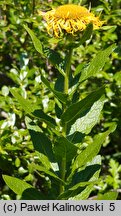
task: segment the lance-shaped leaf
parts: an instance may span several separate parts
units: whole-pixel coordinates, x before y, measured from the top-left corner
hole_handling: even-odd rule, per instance
[[[92,34],[93,28],[93,24],[91,23],[89,24],[88,24],[87,28],[86,28],[82,37],[79,43],[79,45],[83,44],[86,40],[89,40]]]
[[[113,52],[116,47],[116,45],[114,44],[110,46],[104,50],[97,53],[96,57],[92,60],[88,68],[85,69],[82,73],[80,78],[80,82],[81,82],[92,76],[95,76],[97,74],[101,71],[105,64],[108,59],[109,55]]]
[[[94,102],[96,102],[104,93],[104,88],[102,88],[98,89],[98,90],[91,93],[85,98],[82,100],[78,102],[73,104],[69,107],[68,108],[62,115],[61,117],[62,123],[64,123],[69,122],[73,120],[74,121],[78,118],[82,116],[87,113],[92,106]]]
[[[39,171],[48,175],[54,178],[59,181],[64,183],[64,181],[59,178],[53,171],[46,168],[40,165],[36,164],[32,163],[34,164],[31,164],[31,167],[35,170]]]
[[[34,32],[26,25],[24,25],[24,27],[29,34],[33,42],[35,48],[40,54],[44,55],[42,44],[39,39],[35,36]]]
[[[116,123],[114,122],[109,128],[106,132],[101,133],[95,136],[94,139],[93,143],[88,145],[87,148],[80,153],[75,160],[72,167],[72,173],[77,169],[85,165],[86,165],[86,163],[90,161],[99,153],[101,146],[104,142],[107,136],[111,133],[116,129]]]
[[[94,174],[98,172],[98,173],[100,172],[101,164],[101,157],[102,156],[98,155],[96,156],[91,160],[93,161],[88,162],[85,168],[86,169],[79,170],[75,172],[73,176],[69,175],[68,179],[67,177],[67,182],[69,186],[68,185],[70,191],[71,187],[73,190],[73,188],[77,189],[77,186],[81,183],[85,182],[89,182],[99,180],[96,178],[94,178]]]
[[[90,167],[90,169],[92,169],[93,176],[91,177],[88,183],[91,183],[85,187],[87,188],[84,188],[81,193],[79,193],[76,195],[72,197],[69,198],[72,200],[84,200],[88,198],[91,192],[94,188],[94,186],[97,182],[99,177],[100,169],[99,167],[97,170],[95,170],[94,174],[93,171],[94,171],[93,168]],[[93,166],[94,164],[100,166],[101,164],[101,158],[100,156],[96,156],[93,160],[92,162]],[[81,186],[81,183],[77,183],[79,184],[75,185],[71,188],[69,189],[71,190],[75,190],[77,187],[78,185],[78,187]]]
[[[40,192],[39,193],[36,189],[26,182],[17,178],[11,176],[5,175],[3,175],[3,178],[5,182],[12,191],[18,195],[22,195],[27,189],[30,193],[30,191],[34,193],[33,196],[31,195],[31,199],[46,199],[45,195]],[[30,195],[25,198],[28,199],[30,198],[30,197]]]
[[[61,161],[63,157],[65,157],[67,162],[69,162],[76,156],[78,148],[64,137],[59,137],[61,138],[58,138],[57,142],[54,147],[55,156],[56,158],[59,162]]]
[[[88,23],[86,30],[85,28],[84,34],[83,34],[81,39],[80,39],[79,43],[75,44],[74,48],[75,48],[81,45],[87,40],[89,40],[92,34],[93,29],[93,25],[91,22],[89,25]]]
[[[31,130],[29,130],[29,134],[30,133],[33,145],[36,151],[40,151],[38,152],[42,153],[48,157],[51,162],[54,162],[54,155],[52,149],[52,144],[48,137],[43,133],[37,131]]]
[[[101,112],[102,111],[105,99],[105,97],[101,97],[99,100],[94,103],[89,111],[86,115],[82,117],[77,119],[73,125],[71,127],[70,133],[69,135],[73,134],[78,131],[79,132],[86,134],[90,133],[90,132],[95,125],[99,121]]]
[[[45,57],[47,57],[50,62],[54,65],[63,76],[65,76],[65,74],[63,68],[63,60],[57,52],[53,50],[48,48],[44,48],[43,44],[41,42],[36,36],[32,30],[26,25],[23,25],[26,30],[29,34],[33,42],[35,49],[41,54]]]
[[[54,50],[48,48],[44,48],[44,52],[50,63],[55,66],[60,73],[64,76],[65,76],[65,73],[63,67],[64,69],[64,61],[61,57],[59,53]]]
[[[53,92],[53,93],[56,97],[57,99],[58,97],[58,101],[59,99],[62,103],[66,103],[67,101],[67,96],[64,94],[58,91],[54,90],[54,89],[50,84],[48,80],[43,76],[41,76],[41,79],[44,84],[48,87],[51,92]]]
[[[32,114],[36,117],[40,119],[40,121],[43,121],[49,125],[50,127],[55,128],[56,127],[56,123],[54,119],[50,116],[45,113],[44,113],[42,109],[37,109],[39,110],[35,110]]]
[[[32,186],[24,181],[21,180],[17,178],[6,175],[3,175],[3,178],[7,185],[17,194],[21,195],[25,189],[32,188]]]
[[[88,163],[85,169],[86,170],[80,170],[82,171],[75,172],[74,176],[69,181],[69,177],[67,180],[67,184],[65,188],[65,192],[61,194],[58,198],[61,199],[66,199],[64,200],[70,199],[75,200],[79,200],[80,197],[80,200],[86,199],[90,196],[89,195],[94,188],[94,185],[97,183],[100,171],[101,160],[101,156],[99,155],[95,157],[94,157],[92,161]]]
[[[39,106],[36,104],[32,104],[34,103],[29,100],[22,97],[16,90],[17,89],[11,89],[11,92],[12,94],[17,100],[25,112],[32,115],[33,116],[37,117],[42,121],[46,122],[47,124],[48,125],[53,128],[55,128],[56,124],[55,120],[50,116],[46,114],[40,109],[39,110]]]

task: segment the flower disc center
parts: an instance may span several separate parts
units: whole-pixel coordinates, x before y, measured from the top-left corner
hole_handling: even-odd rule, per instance
[[[87,9],[83,7],[77,5],[67,4],[68,5],[63,5],[58,7],[56,10],[54,15],[56,15],[54,16],[58,18],[69,19],[77,19],[83,16],[83,17],[89,13]]]

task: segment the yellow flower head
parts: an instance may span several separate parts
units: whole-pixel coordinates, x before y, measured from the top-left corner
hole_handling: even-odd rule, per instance
[[[49,34],[54,34],[55,37],[60,37],[64,31],[68,33],[73,35],[77,32],[79,31],[83,31],[89,23],[92,23],[93,25],[93,29],[96,29],[102,26],[103,22],[99,20],[99,18],[94,16],[94,14],[89,12],[86,8],[78,5],[71,4],[68,4],[60,6],[58,8],[41,14],[45,20],[47,24],[47,30]]]

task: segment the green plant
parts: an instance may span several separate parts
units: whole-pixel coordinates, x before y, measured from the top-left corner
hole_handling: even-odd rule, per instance
[[[102,192],[109,190],[109,188],[113,190],[116,190],[120,188],[121,182],[120,175],[121,169],[121,165],[113,159],[110,159],[109,164],[108,174],[105,176],[103,176],[100,178],[99,189],[100,187],[99,191]]]
[[[75,43],[69,39],[65,49],[67,49],[65,58],[62,58],[59,53],[46,47],[38,40],[33,31],[26,26],[24,26],[30,35],[36,50],[43,56],[49,60],[58,70],[58,78],[54,81],[50,83],[47,78],[47,73],[41,70],[41,81],[46,87],[46,91],[50,91],[51,96],[54,102],[54,110],[47,114],[39,107],[37,103],[32,103],[32,100],[28,100],[21,96],[21,92],[16,89],[18,88],[11,88],[11,93],[20,104],[26,115],[25,120],[27,128],[29,131],[34,148],[39,154],[40,159],[39,163],[34,162],[27,164],[30,170],[45,179],[46,185],[43,190],[39,191],[27,183],[14,177],[4,175],[3,178],[6,183],[16,194],[21,195],[21,199],[87,199],[94,188],[94,186],[98,180],[100,171],[101,162],[101,158],[98,154],[100,150],[101,146],[104,142],[107,136],[115,130],[116,126],[115,122],[111,123],[109,128],[105,131],[96,135],[89,140],[88,139],[88,135],[94,126],[99,122],[105,99],[104,95],[105,93],[105,88],[104,86],[88,94],[82,99],[80,95],[82,83],[90,77],[96,75],[104,66],[109,56],[115,48],[115,45],[110,46],[104,50],[99,52],[95,58],[94,57],[88,66],[82,68],[81,64],[77,66],[73,73],[71,69],[71,61],[73,54],[73,49],[75,49],[89,39],[92,33],[92,25],[89,24],[80,41]],[[20,189],[19,185],[23,185]]]
[[[116,193],[110,192],[112,186],[104,182],[108,173],[108,164],[107,160],[114,159],[120,163],[120,128],[121,117],[120,106],[121,91],[120,88],[120,25],[120,0],[116,2],[112,0],[106,1],[92,1],[84,0],[80,1],[74,0],[70,1],[64,0],[60,2],[57,0],[50,3],[43,1],[31,1],[30,5],[28,0],[23,1],[7,0],[2,2],[1,14],[2,20],[0,24],[2,34],[0,38],[1,42],[2,59],[0,69],[0,173],[0,199],[43,199],[43,194],[45,199],[51,198],[55,199],[58,198],[60,181],[50,175],[47,170],[52,171],[57,177],[61,177],[60,152],[55,148],[56,144],[60,146],[59,151],[63,150],[61,142],[65,143],[65,141],[57,139],[62,136],[63,123],[61,119],[62,113],[72,105],[87,98],[93,92],[104,85],[105,96],[96,101],[94,100],[90,106],[82,116],[77,116],[76,122],[68,122],[73,124],[71,128],[68,127],[66,139],[78,149],[74,157],[70,158],[67,164],[66,175],[65,179],[68,180],[68,177],[72,170],[72,166],[76,157],[88,147],[92,146],[95,138],[101,133],[106,132],[107,128],[115,129],[117,122],[117,130],[106,137],[99,153],[102,157],[103,161],[95,159],[95,163],[100,163],[102,170],[100,174],[104,190],[98,191],[105,194],[101,194],[100,199],[116,199]],[[88,38],[78,36],[74,38],[71,45],[78,45],[73,50],[71,60],[71,67],[69,81],[69,91],[66,104],[63,105],[62,98],[59,93],[64,93],[64,81],[67,57],[70,41],[50,38],[43,27],[43,23],[40,16],[35,12],[39,9],[48,10],[53,6],[55,7],[61,4],[70,3],[86,4],[87,8],[90,1],[92,6],[91,11],[95,11],[95,14],[101,12],[102,20],[107,20],[101,31],[96,31],[96,34],[91,32],[91,26],[89,26],[85,32]],[[97,165],[88,164],[92,162],[84,162],[85,165],[75,171],[75,173],[65,187],[65,191],[69,191],[71,187],[78,183],[82,184],[85,180],[88,185],[91,178],[88,174],[91,168],[96,168]],[[43,146],[47,137],[52,145],[52,151],[54,154],[54,162],[50,161],[49,152],[41,149],[38,139],[40,133]],[[96,60],[108,52],[103,66],[98,70],[97,65],[90,75],[85,78],[85,73],[89,67],[101,62]],[[90,196],[97,195],[96,185],[98,185],[98,177],[96,182],[92,186]],[[81,190],[90,188],[85,185],[84,187],[80,186],[73,192],[79,195]],[[38,51],[38,43],[32,33],[31,29],[41,42],[40,49],[41,55]],[[24,31],[23,24],[26,22],[31,30]],[[118,47],[112,54],[113,46],[109,47],[116,42]],[[18,191],[13,185],[23,185],[22,189]],[[73,132],[75,126],[75,131],[74,138],[69,136],[69,131]],[[2,174],[9,176],[8,179],[3,180]],[[31,37],[33,39],[36,49],[33,48]],[[44,84],[47,79],[50,85]],[[38,165],[43,166],[39,171]],[[30,32],[31,38],[26,32]],[[33,136],[37,137],[35,142]],[[102,54],[98,51],[102,49]],[[43,171],[43,167],[48,169]],[[107,56],[111,53],[110,58]],[[69,199],[70,195],[66,197]],[[13,180],[15,184],[12,184]]]
[[[109,167],[109,171],[110,175],[107,175],[106,179],[105,180],[108,185],[113,187],[113,189],[115,189],[119,188],[121,184],[121,179],[120,181],[119,177],[120,179],[119,174],[121,171],[121,165],[119,165],[119,163],[112,159],[111,159],[109,163],[110,169]]]

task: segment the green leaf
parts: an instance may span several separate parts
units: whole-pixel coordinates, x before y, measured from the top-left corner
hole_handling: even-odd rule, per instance
[[[88,182],[97,181],[98,179],[97,172],[99,175],[101,162],[101,157],[102,156],[98,155],[96,156],[95,156],[91,162],[88,162],[86,167],[84,168],[86,169],[79,170],[74,173],[74,175],[69,174],[71,175],[67,178],[67,183],[68,181],[70,185],[69,186],[69,190],[74,187],[76,190],[78,186],[78,185],[84,182]]]
[[[78,148],[64,137],[59,137],[57,141],[57,142],[54,147],[55,156],[59,162],[60,161],[61,161],[63,157],[65,157],[67,162],[69,162],[76,156]]]
[[[20,104],[23,109],[26,113],[30,113],[34,112],[34,110],[38,109],[38,105],[34,104],[29,100],[24,98],[20,95],[16,89],[11,89],[10,91],[12,94],[17,100]]]
[[[6,175],[3,175],[3,178],[5,182],[11,190],[15,192],[16,194],[21,195],[22,195],[23,191],[27,189],[32,188],[32,186],[24,181],[17,178]]]
[[[78,65],[75,70],[74,72],[74,76],[78,76],[76,75],[80,74],[81,70],[84,70],[85,66],[86,68],[85,63],[81,63],[79,64]]]
[[[120,71],[114,74],[114,80],[116,81],[117,85],[121,86],[121,71]]]
[[[88,24],[88,25],[85,30],[83,35],[79,43],[81,45],[82,44],[87,40],[89,40],[92,34],[93,28],[93,24],[92,23]]]
[[[25,122],[28,130],[33,130],[37,132],[42,132],[41,128],[32,121],[31,118],[30,118],[27,116],[25,116]]]
[[[88,171],[90,173],[87,173],[87,169],[85,173],[85,170],[80,172],[83,172],[79,174],[83,175],[82,178],[88,177],[88,183],[90,183],[86,188],[75,196],[69,198],[69,199],[74,200],[83,200],[87,199],[94,188],[95,183],[97,183],[99,176],[100,170],[101,160],[101,156],[97,155],[96,158],[95,156],[91,162],[88,162],[86,169],[89,168]],[[79,183],[78,184],[71,188],[69,189],[75,189],[80,186]],[[90,172],[89,170],[90,168]],[[86,173],[86,177],[85,175]]]
[[[85,134],[83,134],[77,131],[78,132],[76,132],[72,134],[67,136],[68,140],[72,142],[74,144],[78,143],[82,143],[83,140],[85,136]]]
[[[68,190],[61,194],[58,198],[60,200],[82,200],[87,199],[94,188],[94,183],[95,182],[91,183],[88,185],[84,187],[79,187],[75,190]]]
[[[49,199],[49,196],[46,197],[43,193],[39,191],[34,188],[30,188],[25,190],[24,190],[22,194],[21,200],[45,200]]]
[[[78,183],[72,187],[68,189],[71,190],[75,190],[80,187],[84,187],[91,184],[96,184],[98,182],[96,181],[93,181],[89,182],[82,182]]]
[[[64,183],[55,173],[51,171],[40,165],[34,164],[34,163],[31,165],[33,169],[39,171],[43,172],[48,175],[54,178],[59,181],[63,182]]]
[[[94,102],[98,100],[104,93],[104,88],[101,88],[89,94],[87,97],[80,101],[71,105],[62,115],[61,117],[62,123],[64,123],[69,122],[73,120],[74,121],[79,117],[83,116],[86,112],[87,113],[92,106]]]
[[[99,200],[116,200],[118,195],[118,192],[115,192],[111,191],[113,192],[108,192],[104,194],[99,194],[97,198]]]
[[[53,118],[46,114],[40,109],[41,110],[34,110],[36,111],[32,112],[32,116],[34,116],[38,118],[41,122],[44,122],[49,126],[55,130],[56,124],[55,120]],[[39,126],[34,123],[30,118],[26,116],[25,119],[28,130],[29,129],[42,132],[42,131]]]
[[[95,135],[93,143],[88,145],[87,148],[80,153],[75,160],[72,167],[72,172],[73,172],[77,169],[83,166],[88,162],[90,161],[99,153],[101,146],[104,142],[107,136],[115,130],[116,126],[115,122],[114,124],[113,122],[109,129],[105,132],[101,133],[97,135]]]
[[[52,169],[52,165],[48,158],[46,158],[48,157],[43,154],[38,152],[38,154],[36,153],[34,153],[38,156],[39,160],[40,162],[41,160],[41,163],[47,170]],[[31,170],[31,164],[29,165],[30,167]]]
[[[56,123],[54,119],[55,118],[53,118],[50,116],[44,113],[42,109],[37,109],[39,110],[35,110],[32,114],[40,119],[40,120],[46,122],[44,123],[48,123],[46,124],[53,128],[57,127],[56,126]]]
[[[104,103],[105,99],[104,97],[101,97],[99,100],[94,103],[89,111],[86,115],[82,117],[77,119],[75,123],[71,126],[70,135],[78,131],[79,132],[87,134],[90,133],[90,132],[95,125],[97,123],[98,123],[100,116],[101,111],[103,108]]]
[[[63,69],[64,65],[63,60],[60,55],[59,53],[58,53],[54,50],[47,48],[43,50],[45,51],[44,52],[48,59],[52,64],[52,66],[53,64],[64,77],[65,75],[65,73]]]
[[[94,76],[100,72],[104,66],[106,62],[108,59],[109,55],[113,52],[116,47],[116,45],[114,44],[112,45],[106,49],[97,53],[96,57],[92,60],[88,68],[83,71],[80,78],[80,82],[81,82],[92,76]]]
[[[30,133],[33,145],[36,151],[38,151],[43,154],[47,156],[52,163],[54,161],[54,157],[52,149],[52,144],[48,137],[43,133],[32,130],[29,130],[29,134]]]
[[[93,28],[93,24],[91,23],[89,23],[84,31],[83,35],[82,35],[80,39],[80,35],[77,36],[77,40],[79,42],[74,42],[76,41],[73,37],[71,40],[71,43],[69,44],[69,48],[72,47],[73,49],[78,47],[83,44],[88,40],[89,40],[92,34]]]
[[[34,32],[26,25],[23,25],[26,30],[29,34],[33,42],[35,48],[40,54],[44,55],[42,44],[39,39],[35,36]]]
[[[64,92],[64,77],[60,74],[58,74],[54,87],[54,90],[61,92]]]
[[[82,38],[81,38],[79,43],[78,44],[74,46],[74,48],[79,46],[83,44],[86,40],[89,40],[92,34],[93,28],[93,24],[92,23],[88,24],[88,25],[85,30],[83,36],[82,34]]]
[[[53,87],[51,87],[50,82],[43,76],[41,76],[42,82],[48,87],[51,92],[53,92],[57,99],[58,98],[62,103],[66,103],[67,101],[67,96],[64,94],[60,92],[53,89]]]
[[[55,105],[55,112],[58,119],[59,117],[59,120],[62,114],[62,106],[61,109],[58,103],[58,100]]]
[[[72,197],[69,197],[69,200],[86,200],[87,199],[94,188],[94,183],[92,183],[86,187],[82,192]]]

